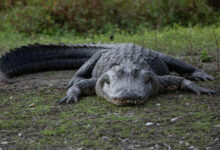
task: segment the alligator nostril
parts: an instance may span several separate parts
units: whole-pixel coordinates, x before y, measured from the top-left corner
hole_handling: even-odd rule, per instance
[[[143,96],[141,96],[135,93],[125,90],[120,90],[120,92],[117,92],[117,95],[112,96],[112,99],[115,100],[142,100],[143,98]]]
[[[122,88],[121,88],[117,90],[117,93],[123,93],[128,91]]]

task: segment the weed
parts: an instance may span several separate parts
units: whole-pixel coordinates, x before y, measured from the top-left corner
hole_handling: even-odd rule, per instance
[[[201,61],[204,62],[211,62],[213,59],[213,57],[209,56],[207,51],[205,49],[204,51],[203,49],[202,54],[200,57]]]

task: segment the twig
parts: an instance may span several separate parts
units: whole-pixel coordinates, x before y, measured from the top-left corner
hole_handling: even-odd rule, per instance
[[[169,149],[167,150],[171,150],[171,147],[165,143],[163,144]]]
[[[65,112],[61,109],[61,106],[58,106],[58,108],[61,112]]]
[[[217,71],[220,71],[220,55],[219,57],[220,53],[219,44],[217,38],[216,33],[213,26],[212,27],[213,33],[216,45],[216,59]]]
[[[192,37],[191,33],[192,29],[191,31],[191,26],[190,24],[189,31],[189,37],[188,38],[190,51],[194,50],[193,49],[192,42]]]
[[[157,27],[155,30],[154,37],[155,45],[155,49],[158,50],[158,46],[156,45],[158,45],[157,38]]]
[[[8,132],[7,131],[7,130],[1,130],[0,133]]]
[[[152,143],[147,145],[147,147],[151,146],[155,146],[156,144],[161,145],[163,145],[167,147],[168,149],[166,150],[171,150],[171,146],[165,143],[160,142],[158,143]]]

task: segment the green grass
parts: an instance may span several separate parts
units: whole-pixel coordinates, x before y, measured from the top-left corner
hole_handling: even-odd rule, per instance
[[[80,36],[76,36],[72,33],[65,31],[60,35],[48,36],[50,35],[34,35],[28,36],[23,34],[17,33],[8,33],[0,31],[0,54],[12,48],[18,47],[23,45],[35,43],[37,42],[42,43],[72,43],[70,44],[79,43],[89,43],[94,42],[109,43],[113,42],[114,43],[127,43],[129,42],[144,46],[145,47],[167,53],[179,55],[184,54],[202,54],[205,50],[208,54],[214,52],[216,48],[216,43],[214,38],[213,29],[216,34],[218,42],[220,39],[220,31],[220,27],[206,27],[202,28],[196,26],[192,28],[188,28],[177,26],[175,28],[171,28],[167,27],[161,31],[154,31],[145,29],[141,32],[133,34],[123,33],[118,32],[113,34],[114,36],[114,40],[112,42],[109,37],[112,35],[112,33],[101,35],[94,35]]]
[[[219,130],[214,126],[220,124],[219,120],[220,106],[219,100],[220,96],[216,95],[211,96],[203,95],[198,96],[190,93],[180,92],[172,92],[168,94],[163,94],[150,98],[144,105],[127,107],[118,107],[96,96],[84,97],[78,103],[74,104],[58,106],[53,102],[65,96],[66,90],[50,87],[41,87],[25,90],[5,89],[4,86],[10,86],[0,81],[0,117],[0,148],[7,149],[75,149],[79,148],[90,149],[126,149],[133,147],[136,149],[149,149],[157,144],[163,149],[168,149],[164,144],[170,145],[172,149],[189,149],[184,143],[188,143],[200,149],[204,149],[212,143],[219,135]],[[214,59],[216,46],[211,28],[203,28],[195,27],[191,29],[179,27],[172,29],[168,28],[162,31],[156,32],[157,44],[155,44],[155,31],[142,30],[144,32],[131,35],[124,33],[115,33],[113,42],[117,43],[124,42],[130,42],[167,53],[177,57],[184,55],[191,55],[193,63],[200,67],[201,61],[196,59],[205,49]],[[108,34],[83,37],[79,37],[66,33],[62,36],[58,35],[53,36],[41,35],[28,36],[20,34],[0,32],[0,55],[11,49],[23,45],[37,42],[42,43],[78,43],[101,42],[111,42]],[[211,71],[207,68],[210,74],[214,75],[218,79],[213,82],[204,82],[200,84],[204,86],[220,91],[220,85],[219,74],[215,70]],[[220,41],[220,27],[213,28],[217,34],[218,41]],[[175,122],[169,122],[174,116],[180,118]],[[147,127],[145,124],[152,121],[154,125]],[[49,73],[48,76],[54,76],[54,73]],[[35,107],[28,107],[34,103]],[[179,145],[180,140],[185,142]],[[4,145],[5,141],[10,143]],[[162,105],[157,106],[158,103]]]

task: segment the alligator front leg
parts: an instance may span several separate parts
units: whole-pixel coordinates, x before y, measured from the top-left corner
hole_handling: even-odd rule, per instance
[[[165,62],[165,63],[168,67],[170,71],[174,71],[180,74],[181,75],[188,75],[188,78],[191,80],[203,80],[201,81],[209,80],[213,80],[213,77],[209,75],[203,71],[197,68],[192,65],[185,62],[177,59],[168,55],[161,53],[157,52],[153,52],[156,53],[157,53],[158,57],[163,61]]]
[[[62,99],[58,101],[57,100],[58,104],[69,103],[77,102],[80,97],[84,94],[87,93],[94,94],[95,92],[95,87],[97,80],[97,79],[92,78],[90,79],[86,79],[76,82],[68,89],[66,97],[65,97]]]
[[[97,80],[98,79],[92,78],[92,72],[97,62],[103,53],[107,51],[105,50],[95,53],[79,70],[78,70],[70,81],[68,85],[68,90],[66,95],[67,96],[62,99],[56,102],[59,104],[67,103],[76,102],[79,100],[80,96],[86,92],[84,91],[91,91],[93,94],[94,92],[95,87]]]
[[[183,90],[193,92],[197,94],[215,94],[216,92],[216,91],[209,89],[204,88],[199,86],[191,81],[181,77],[168,75],[164,75],[166,76],[159,76],[158,78],[160,86],[159,91],[174,90]]]

